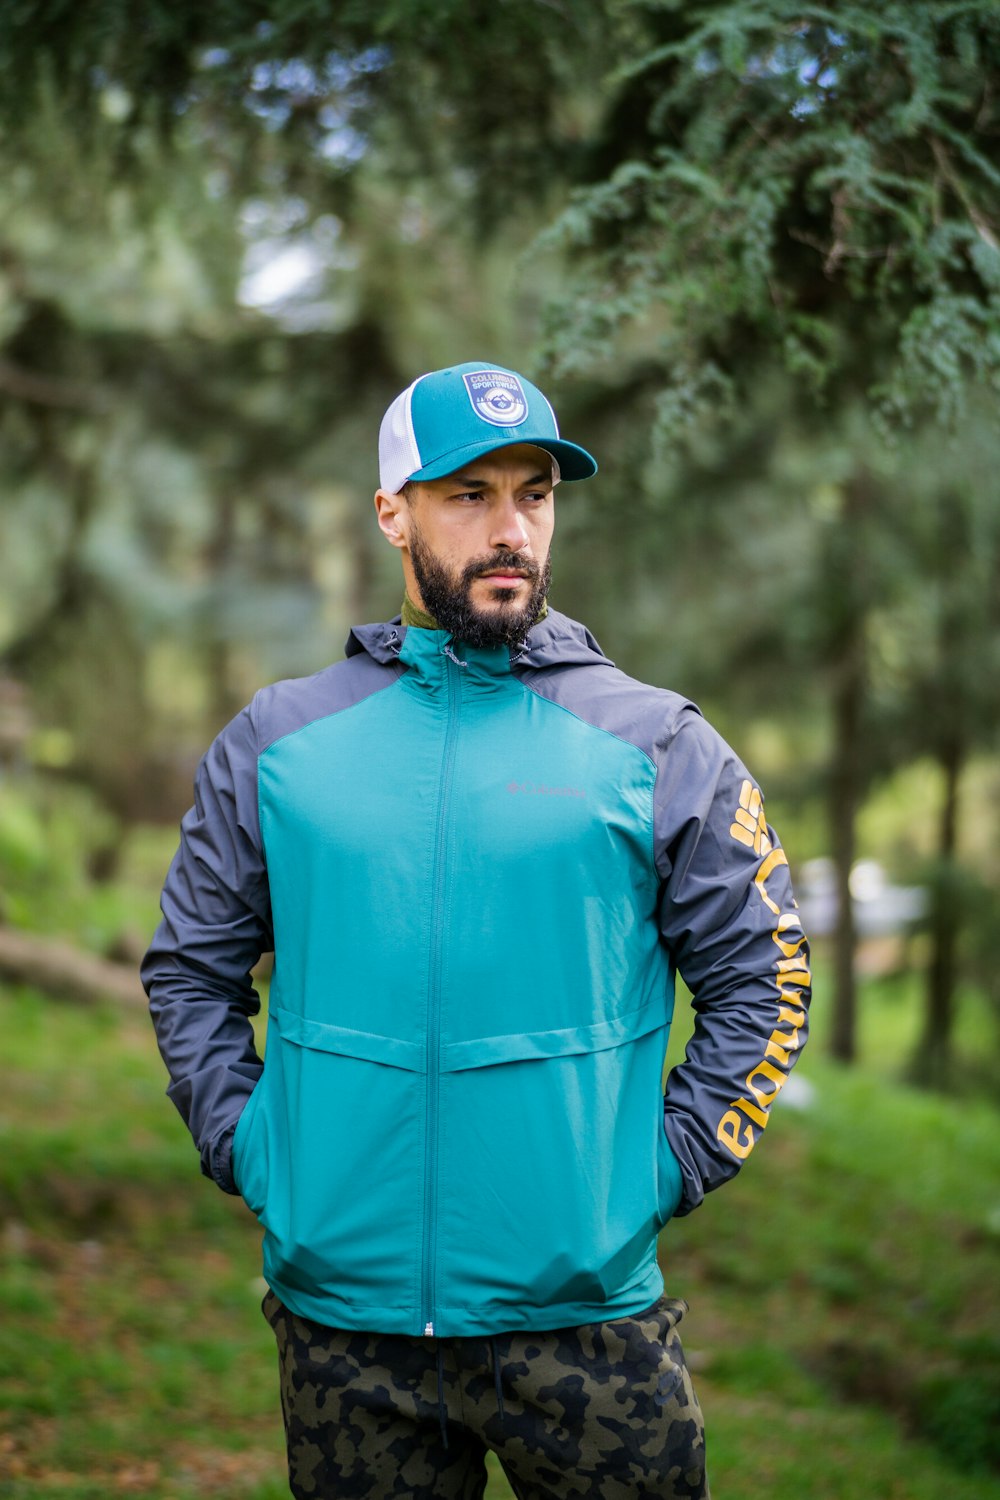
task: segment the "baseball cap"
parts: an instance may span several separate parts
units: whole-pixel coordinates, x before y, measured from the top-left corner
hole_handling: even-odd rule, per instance
[[[585,449],[561,438],[553,409],[541,391],[524,376],[489,362],[472,361],[421,375],[391,403],[382,420],[379,436],[380,488],[388,493],[397,494],[408,480],[430,480],[450,474],[466,462],[509,444],[530,443],[550,453],[558,465],[559,477],[565,480],[583,480],[597,472],[597,463]]]

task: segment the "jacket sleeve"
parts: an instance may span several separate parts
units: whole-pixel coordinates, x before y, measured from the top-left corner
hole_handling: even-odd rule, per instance
[[[249,1018],[261,1009],[249,972],[262,954],[273,946],[268,884],[257,810],[257,751],[253,703],[224,729],[202,760],[196,776],[194,805],[182,820],[180,845],[168,872],[161,899],[162,919],[140,969],[158,1042],[171,1079],[168,1093],[188,1126],[201,1155],[202,1171],[227,1192],[235,1192],[230,1159],[234,1127],[262,1071]]]
[[[692,1211],[706,1194],[736,1173],[767,1124],[770,1108],[806,1040],[810,991],[808,948],[791,888],[786,855],[765,820],[760,789],[726,744],[690,705],[660,756],[656,797],[656,854],[661,883],[660,931],[691,994],[697,1019],[684,1059],[668,1076],[664,1105],[666,1135],[680,1166],[683,1184],[679,1215]]]

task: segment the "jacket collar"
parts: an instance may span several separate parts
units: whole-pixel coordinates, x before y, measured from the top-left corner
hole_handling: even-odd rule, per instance
[[[545,617],[528,630],[525,649],[511,651],[511,667],[539,669],[560,665],[612,665],[589,630],[582,624],[550,607]],[[356,626],[350,631],[345,650],[348,657],[365,652],[380,664],[397,661],[408,628],[401,623],[401,615],[397,615],[388,622]],[[456,642],[456,651],[461,652],[461,645]]]
[[[396,660],[407,628],[401,624],[401,616],[398,614],[389,622],[359,625],[351,628],[345,647],[345,654],[349,657],[364,653],[381,663],[388,663]]]
[[[596,639],[585,625],[550,607],[547,615],[530,629],[527,635],[527,649],[520,653],[513,653],[512,662],[519,667],[542,668],[560,665],[599,665],[613,666],[613,662],[605,655]]]

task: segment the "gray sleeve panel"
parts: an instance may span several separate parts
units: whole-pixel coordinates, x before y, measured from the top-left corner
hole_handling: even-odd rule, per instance
[[[809,994],[808,951],[791,888],[787,862],[774,831],[765,825],[759,788],[730,748],[699,716],[684,713],[659,761],[655,811],[657,856],[662,880],[660,930],[691,993],[697,1021],[683,1063],[671,1070],[665,1098],[666,1129],[685,1181],[681,1215],[698,1205],[704,1194],[736,1174],[766,1124],[771,1106],[807,1038]]]
[[[202,1170],[227,1191],[234,1191],[228,1160],[232,1129],[261,1072],[249,1018],[260,1010],[249,971],[271,944],[270,902],[257,813],[257,738],[253,703],[222,731],[201,761],[196,778],[194,805],[181,822],[181,842],[165,881],[161,899],[162,919],[140,969],[159,1046],[171,1080],[168,1092],[188,1126],[201,1154]]]
[[[769,1108],[805,1040],[809,994],[806,945],[789,883],[787,862],[759,807],[759,790],[736,755],[690,703],[675,694],[643,685],[606,665],[581,670],[554,668],[521,674],[526,686],[645,751],[657,766],[654,814],[654,850],[660,884],[660,931],[675,964],[692,994],[697,1023],[684,1060],[669,1076],[664,1106],[667,1135],[681,1168],[684,1186],[678,1214],[688,1213],[711,1190],[735,1174],[766,1124]]]
[[[171,1080],[168,1092],[189,1128],[201,1155],[202,1170],[226,1191],[235,1192],[229,1157],[235,1125],[262,1071],[250,1020],[261,1008],[249,973],[262,954],[273,947],[268,879],[258,813],[257,763],[260,752],[284,735],[353,704],[398,679],[400,666],[381,666],[362,655],[306,679],[278,683],[263,690],[216,738],[197,770],[194,805],[181,822],[181,842],[167,875],[161,898],[162,919],[140,968],[158,1043]]]

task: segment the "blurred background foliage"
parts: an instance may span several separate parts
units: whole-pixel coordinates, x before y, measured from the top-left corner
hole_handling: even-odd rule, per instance
[[[387,402],[421,370],[474,357],[515,366],[545,382],[565,430],[598,453],[599,477],[560,496],[553,603],[585,619],[622,668],[695,697],[760,777],[798,877],[829,985],[822,1044],[844,1063],[895,1031],[897,1069],[937,1089],[994,1091],[1000,1071],[1000,990],[994,953],[1000,914],[1000,512],[996,488],[1000,365],[1000,14],[993,0],[796,4],[789,0],[385,0],[378,6],[342,0],[91,0],[7,0],[0,11],[0,926],[130,962],[149,934],[155,892],[204,745],[261,683],[336,659],[349,623],[397,610],[398,566],[372,524],[376,428]],[[907,1024],[866,1032],[858,988],[871,975],[906,994]]]
[[[624,667],[700,700],[758,771],[792,832],[793,854],[832,859],[837,1056],[855,1054],[857,920],[848,887],[859,855],[887,857],[893,879],[927,886],[927,1039],[914,1066],[932,1082],[947,1082],[955,989],[997,913],[994,803],[962,807],[969,776],[990,787],[998,718],[1000,524],[992,486],[1000,347],[1000,15],[991,3],[805,5],[606,0],[358,5],[315,0],[230,0],[226,5],[12,2],[0,14],[0,357],[3,589],[0,625],[9,715],[32,729],[8,754],[87,789],[118,826],[173,819],[186,801],[193,757],[263,679],[313,669],[335,655],[348,623],[393,610],[399,582],[368,511],[377,423],[387,401],[421,369],[473,356],[522,366],[552,386],[566,430],[584,435],[603,460],[598,480],[562,501],[555,601],[584,616]],[[930,801],[903,819],[889,851],[859,845],[866,802],[914,765],[933,766]]]

